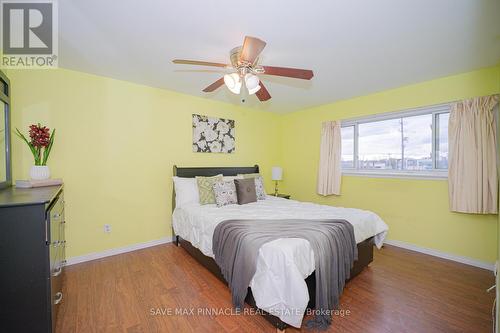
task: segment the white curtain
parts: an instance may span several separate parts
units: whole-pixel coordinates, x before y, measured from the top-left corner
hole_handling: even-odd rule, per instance
[[[341,121],[329,121],[322,124],[320,155],[318,178],[317,192],[321,195],[325,196],[330,195],[340,195],[341,179]]]
[[[464,100],[453,104],[451,110],[449,121],[449,192],[450,210],[455,212],[486,214],[497,214],[497,197],[498,193],[496,156],[497,152],[496,145],[496,131],[495,116],[493,110],[498,101],[498,95],[494,95]]]

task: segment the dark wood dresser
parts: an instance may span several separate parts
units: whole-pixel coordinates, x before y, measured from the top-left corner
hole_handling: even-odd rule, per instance
[[[0,315],[0,332],[55,332],[55,327],[58,305],[63,301],[62,284],[62,275],[65,262],[65,228],[63,186],[42,187],[44,188],[18,189],[11,187],[0,190]]]

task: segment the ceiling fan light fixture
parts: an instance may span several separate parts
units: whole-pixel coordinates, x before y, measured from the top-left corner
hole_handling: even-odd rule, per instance
[[[270,100],[271,96],[263,83],[258,76],[260,74],[272,75],[276,76],[307,80],[312,79],[314,75],[313,71],[305,69],[284,67],[266,66],[259,64],[260,55],[266,45],[266,42],[255,37],[245,36],[242,46],[235,47],[230,52],[230,64],[205,61],[178,59],[174,59],[172,63],[179,64],[196,65],[217,67],[227,69],[231,68],[236,72],[219,77],[216,81],[204,88],[202,91],[208,93],[215,91],[225,84],[233,94],[238,94],[243,93],[242,102],[249,95],[255,94],[259,101],[264,102]]]
[[[224,75],[224,82],[227,87],[231,92],[235,94],[239,94],[241,89],[242,82],[240,76],[236,73],[231,73],[233,74],[228,74]]]

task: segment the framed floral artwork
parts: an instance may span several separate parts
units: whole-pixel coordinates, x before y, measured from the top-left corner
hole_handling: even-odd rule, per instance
[[[192,145],[193,152],[220,153],[233,153],[235,150],[235,121],[233,120],[210,117],[194,114],[192,116],[193,144]]]

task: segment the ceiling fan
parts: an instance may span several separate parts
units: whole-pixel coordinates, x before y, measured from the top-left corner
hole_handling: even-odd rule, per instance
[[[202,90],[205,92],[213,92],[221,86],[225,84],[230,91],[236,94],[240,94],[243,84],[246,88],[249,95],[255,94],[261,102],[269,100],[271,96],[257,75],[261,74],[287,77],[300,79],[309,80],[313,77],[313,71],[311,70],[282,67],[266,66],[259,64],[259,56],[267,43],[255,37],[246,36],[243,45],[233,48],[230,52],[230,59],[231,65],[227,64],[192,60],[174,59],[172,63],[179,64],[198,65],[225,68],[231,68],[235,71],[231,74],[227,74]]]

